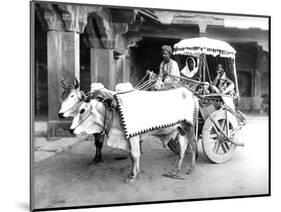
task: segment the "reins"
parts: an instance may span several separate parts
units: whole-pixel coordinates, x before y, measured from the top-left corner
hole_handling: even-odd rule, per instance
[[[112,108],[108,108],[110,109],[112,113],[111,114],[111,118],[106,128],[106,124],[107,110],[107,108],[104,103],[105,109],[104,117],[103,130],[100,134],[103,135],[108,136],[108,134],[112,126],[113,121],[114,117],[114,109]]]

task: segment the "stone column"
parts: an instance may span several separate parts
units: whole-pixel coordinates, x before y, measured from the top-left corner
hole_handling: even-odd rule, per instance
[[[61,79],[64,78],[66,84],[74,83],[74,78],[77,78],[79,82],[80,67],[79,63],[80,59],[79,34],[83,32],[87,22],[88,14],[96,11],[100,8],[94,7],[89,7],[73,5],[60,4],[42,3],[38,7],[48,28],[47,37],[47,55],[48,59],[47,63],[48,71],[48,125],[47,136],[52,137],[70,135],[68,132],[70,121],[60,120],[57,115],[61,104],[61,97],[63,90],[60,83]]]
[[[114,66],[115,66],[114,62],[113,51],[112,49],[92,48],[90,50],[90,57],[91,59],[90,64],[91,82],[98,82],[103,83],[104,86],[109,89],[114,89],[115,83],[115,77]]]
[[[122,35],[128,31],[128,25],[124,23],[112,23],[111,13],[105,9],[99,11],[89,19],[86,28],[86,30],[89,35],[90,59],[91,57],[90,66],[91,78],[91,82],[98,82],[103,83],[106,88],[113,90],[118,82],[118,65],[117,56],[115,59],[114,57],[121,54],[125,53],[126,40]]]
[[[79,55],[79,34],[75,32],[55,31],[49,31],[47,34],[48,68],[48,132],[48,136],[57,136],[66,134],[64,132],[68,127],[69,123],[58,119],[58,112],[61,105],[61,97],[63,90],[60,83],[61,79],[64,77],[66,84],[73,83],[75,78],[79,79],[79,72],[80,74],[79,63],[80,58]]]

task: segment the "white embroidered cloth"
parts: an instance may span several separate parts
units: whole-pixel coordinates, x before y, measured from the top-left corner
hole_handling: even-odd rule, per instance
[[[193,119],[196,105],[196,101],[192,93],[188,90],[184,88],[178,88],[173,90],[163,91],[134,91],[126,93],[120,94],[115,95],[124,129],[126,138],[130,137],[160,128],[165,127],[171,126],[182,121],[186,121],[188,123],[193,124],[194,120]]]

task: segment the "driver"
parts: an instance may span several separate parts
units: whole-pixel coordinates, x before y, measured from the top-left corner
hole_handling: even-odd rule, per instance
[[[211,89],[215,92],[218,93],[233,95],[234,93],[234,87],[235,87],[233,82],[227,77],[225,72],[221,64],[218,64],[217,69],[217,75],[213,82],[212,83]]]
[[[163,60],[160,65],[158,79],[155,86],[156,89],[159,89],[165,86],[173,85],[174,83],[179,81],[179,79],[174,78],[169,76],[169,75],[180,76],[180,74],[177,62],[172,59],[171,60],[172,51],[172,47],[167,45],[163,45],[161,48],[161,51]]]

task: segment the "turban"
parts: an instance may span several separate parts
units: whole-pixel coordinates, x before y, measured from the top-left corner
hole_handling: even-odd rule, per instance
[[[162,51],[167,51],[171,56],[172,54],[172,47],[168,45],[163,45],[161,48]]]

